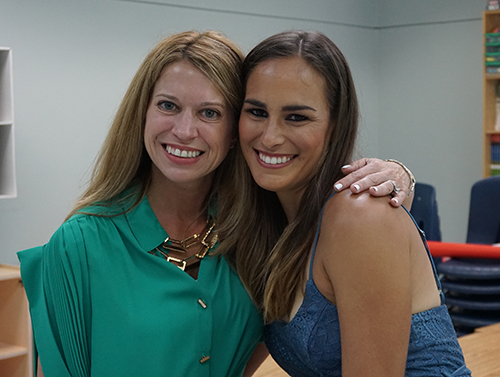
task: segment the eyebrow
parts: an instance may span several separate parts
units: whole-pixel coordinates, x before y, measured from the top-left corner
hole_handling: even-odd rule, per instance
[[[282,111],[287,111],[287,112],[291,111],[295,111],[306,110],[316,111],[317,110],[313,108],[305,105],[287,105],[282,107]],[[247,99],[243,102],[265,109],[267,109],[267,108],[266,104],[258,100],[254,99]]]
[[[313,108],[305,105],[288,105],[283,107],[282,106],[282,111],[292,111],[309,110],[315,111],[317,110]]]
[[[200,104],[200,106],[216,106],[220,107],[224,109],[226,107],[224,103],[219,102],[215,101],[205,101]],[[166,98],[166,99],[174,101],[179,101],[179,99],[175,96],[169,94],[163,93],[159,92],[161,93],[158,93],[154,96],[155,98],[160,97]]]
[[[171,100],[176,101],[178,101],[178,98],[175,96],[160,92],[153,95],[154,98],[161,97]]]
[[[226,108],[225,107],[224,103],[218,102],[203,102],[199,105],[204,106],[217,106],[222,108]]]
[[[255,99],[245,99],[245,101],[243,102],[250,104],[254,106],[260,107],[266,109],[267,109],[267,106],[262,102]]]

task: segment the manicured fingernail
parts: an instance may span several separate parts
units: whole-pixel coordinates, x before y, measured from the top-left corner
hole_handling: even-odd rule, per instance
[[[340,191],[343,187],[344,186],[340,183],[339,183],[334,186],[337,191]]]
[[[396,198],[391,199],[397,204],[399,204],[399,200]]]
[[[360,186],[357,184],[355,184],[354,187],[356,191],[359,191],[360,190]]]
[[[376,187],[373,187],[373,189],[376,193],[377,192],[380,190]]]
[[[348,164],[343,166],[342,165],[342,169],[350,168],[352,166]]]

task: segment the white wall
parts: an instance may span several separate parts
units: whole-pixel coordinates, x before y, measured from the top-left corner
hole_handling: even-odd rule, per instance
[[[163,37],[173,32],[191,29],[218,29],[237,42],[246,51],[262,39],[277,32],[291,28],[314,29],[324,32],[338,44],[351,64],[361,97],[364,123],[362,133],[364,141],[359,149],[371,156],[378,151],[378,105],[376,101],[378,88],[378,32],[371,27],[376,24],[376,3],[367,1],[365,5],[350,1],[307,0],[290,2],[286,0],[262,1],[204,1],[136,2],[105,0],[76,1],[66,0],[3,0],[0,4],[0,46],[12,47],[13,52],[15,127],[18,191],[18,199],[0,200],[0,263],[18,264],[15,251],[45,243],[63,220],[85,183],[89,168],[103,140],[114,113],[129,82],[147,52]]]
[[[412,168],[418,180],[436,185],[443,235],[445,241],[464,242],[465,236],[470,186],[481,177],[481,79],[482,59],[481,14],[486,4],[484,0],[353,1],[349,0],[231,0],[158,0],[149,2],[118,0],[2,0],[0,4],[0,45],[13,48],[16,151],[18,187],[18,199],[0,200],[0,263],[18,264],[15,251],[45,243],[62,221],[85,184],[88,172],[126,87],[147,52],[161,38],[171,33],[189,29],[215,29],[223,31],[246,51],[263,38],[291,27],[323,31],[338,44],[350,63],[359,92],[363,118],[362,122],[360,152],[364,155],[399,159]]]
[[[487,2],[479,0],[443,1],[427,0],[411,1],[385,0],[380,3],[380,40],[379,143],[381,157],[391,156],[408,164],[419,181],[429,183],[436,187],[443,240],[451,242],[465,242],[467,227],[470,190],[473,183],[482,178],[482,23],[481,18]]]

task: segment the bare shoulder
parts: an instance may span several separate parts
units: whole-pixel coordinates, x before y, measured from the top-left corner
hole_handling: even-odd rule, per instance
[[[411,221],[403,208],[396,208],[391,206],[389,197],[372,197],[368,194],[355,194],[341,192],[334,195],[326,205],[324,211],[316,251],[314,276],[316,284],[325,297],[331,302],[337,304],[342,297],[346,298],[353,297],[360,292],[367,292],[379,286],[384,281],[384,287],[391,287],[394,283],[402,287],[401,283],[409,276],[409,263],[411,251],[411,240],[412,234],[408,221]],[[379,292],[385,292],[385,288]]]
[[[352,194],[348,192],[341,192],[337,194],[326,204],[321,225],[317,251],[324,263],[336,270],[336,266],[345,265],[350,260],[355,267],[360,259],[368,261],[377,258],[381,261],[385,258],[394,259],[395,254],[405,258],[410,255],[412,240],[417,234],[412,221],[404,209],[392,207],[389,202],[390,197],[374,197],[367,194]]]
[[[390,287],[393,283],[402,284],[409,275],[412,238],[411,220],[403,208],[392,207],[389,202],[389,197],[373,197],[368,194],[353,194],[340,192],[340,195],[335,194],[325,206],[317,247],[318,263],[324,272],[324,280],[330,282],[332,292],[329,297],[334,297],[335,303],[342,297],[349,297],[355,294],[352,290],[356,288],[362,291],[367,291],[380,285],[384,280],[384,287]]]
[[[404,217],[408,217],[403,208],[396,208],[390,205],[390,197],[376,197],[372,196],[368,193],[354,194],[347,190],[334,195],[325,206],[322,223],[327,229],[335,229],[339,232],[343,233],[361,230],[366,231],[374,230],[376,232],[383,228],[389,231],[393,230],[401,226],[400,221],[404,221]]]

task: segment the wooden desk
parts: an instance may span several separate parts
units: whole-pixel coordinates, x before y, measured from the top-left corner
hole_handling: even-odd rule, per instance
[[[494,325],[478,328],[474,333],[458,338],[463,351],[467,366],[472,372],[473,377],[500,377],[500,323]],[[269,356],[254,375],[254,377],[284,377],[288,376],[274,361],[270,356]]]
[[[253,377],[285,377],[290,376],[285,372],[284,372],[281,368],[274,360],[271,356],[268,356],[264,362],[254,374]]]
[[[459,342],[462,348],[467,365],[472,372],[472,377],[496,377],[500,376],[500,323],[476,329],[474,333],[460,337]]]

